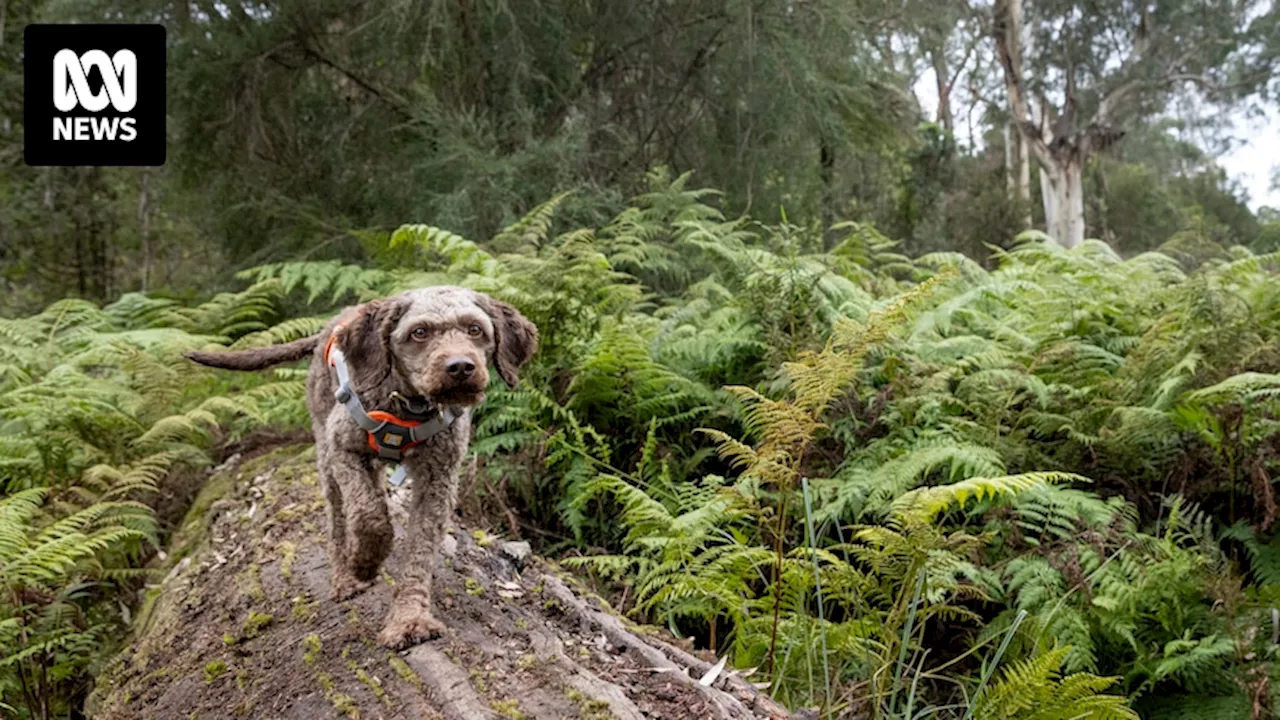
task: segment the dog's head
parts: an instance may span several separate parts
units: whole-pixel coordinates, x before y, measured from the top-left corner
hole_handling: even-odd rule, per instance
[[[426,397],[435,405],[458,407],[482,403],[489,379],[488,364],[492,362],[506,385],[516,386],[519,368],[537,351],[538,329],[512,306],[471,290],[452,286],[438,286],[411,291],[394,298],[370,302],[356,308],[353,317],[343,324],[337,341],[345,353],[357,390],[370,389],[390,382],[401,393]]]

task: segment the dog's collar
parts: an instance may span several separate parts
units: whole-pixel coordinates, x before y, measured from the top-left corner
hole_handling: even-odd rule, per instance
[[[400,398],[408,413],[408,418],[377,410],[367,411],[357,395],[350,387],[350,377],[344,354],[334,341],[343,326],[339,325],[334,330],[326,344],[323,357],[325,363],[335,370],[338,386],[334,393],[335,399],[344,406],[355,422],[367,433],[369,445],[382,459],[400,461],[405,450],[419,444],[450,427],[459,414],[448,408],[433,408],[425,398]],[[402,469],[395,474],[403,477]]]

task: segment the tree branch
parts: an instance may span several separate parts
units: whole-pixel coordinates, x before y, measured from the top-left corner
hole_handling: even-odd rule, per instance
[[[1118,106],[1145,84],[1140,78],[1134,78],[1122,84],[1104,96],[1090,121],[1090,125],[1107,126],[1113,121],[1113,114]],[[1162,76],[1155,84],[1166,84],[1175,81],[1180,75],[1176,70],[1195,54],[1198,48],[1193,47],[1180,55],[1168,64]],[[1139,64],[1149,44],[1143,35],[1135,44],[1133,65]]]
[[[981,32],[977,32],[971,39],[966,49],[965,54],[946,84],[947,92],[951,92],[963,71],[965,70],[981,38]]]
[[[388,91],[377,86],[353,72],[339,65],[313,47],[312,44],[303,39],[299,44],[305,54],[349,79],[353,83],[374,97],[382,101],[405,120],[410,122],[414,119],[413,114],[402,99],[395,97]]]

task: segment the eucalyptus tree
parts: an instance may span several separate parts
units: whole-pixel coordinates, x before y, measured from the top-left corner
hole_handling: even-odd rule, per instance
[[[1016,128],[1040,165],[1042,195],[1049,234],[1068,247],[1078,246],[1085,236],[1083,172],[1087,159],[1117,142],[1134,119],[1162,114],[1177,99],[1226,106],[1266,86],[1276,59],[1273,46],[1280,7],[1267,0],[995,0],[993,35]]]

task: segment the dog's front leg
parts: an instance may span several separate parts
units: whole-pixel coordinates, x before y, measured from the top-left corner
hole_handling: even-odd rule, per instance
[[[329,507],[330,529],[331,597],[336,601],[345,600],[369,587],[392,547],[393,532],[380,476],[375,474],[368,459],[359,454],[340,449],[334,450],[327,446],[318,455],[326,500]]]
[[[437,551],[455,507],[458,481],[457,473],[464,445],[454,439],[460,429],[456,427],[425,443],[405,458],[406,469],[413,486],[406,530],[407,541],[400,572],[396,582],[391,610],[377,641],[383,646],[399,649],[436,637],[445,630],[445,625],[434,617],[431,607],[431,587]]]

